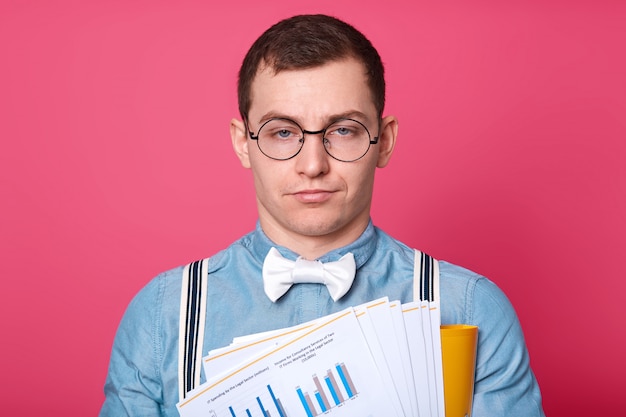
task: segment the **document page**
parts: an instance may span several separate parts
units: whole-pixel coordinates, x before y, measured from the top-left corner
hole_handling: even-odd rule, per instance
[[[313,417],[324,413],[338,417],[400,417],[390,405],[390,401],[354,311],[349,309],[296,334],[293,338],[280,338],[279,344],[255,357],[238,365],[218,378],[210,380],[189,393],[187,399],[177,404],[181,417],[240,417],[257,416],[290,417],[302,416]]]

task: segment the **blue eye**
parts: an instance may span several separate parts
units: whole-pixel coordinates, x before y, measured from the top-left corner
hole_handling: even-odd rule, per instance
[[[288,138],[291,134],[292,133],[288,130],[284,129],[278,131],[277,134],[280,138]]]
[[[327,136],[332,137],[342,138],[355,137],[359,136],[361,130],[358,125],[353,126],[349,124],[345,121],[342,121],[341,124],[333,125],[327,130]]]

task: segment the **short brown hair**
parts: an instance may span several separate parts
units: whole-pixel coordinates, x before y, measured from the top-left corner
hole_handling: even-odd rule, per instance
[[[276,73],[285,70],[313,68],[332,61],[353,58],[362,62],[365,66],[368,82],[379,118],[382,116],[385,102],[385,90],[384,69],[380,56],[369,40],[359,31],[352,26],[336,18],[325,15],[299,15],[281,21],[272,26],[257,39],[246,54],[239,72],[238,89],[239,110],[242,118],[246,119],[251,105],[251,85],[261,64],[270,66]]]

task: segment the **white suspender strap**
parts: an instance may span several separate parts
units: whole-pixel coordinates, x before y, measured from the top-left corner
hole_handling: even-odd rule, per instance
[[[425,253],[415,250],[414,265],[414,284],[413,301],[440,301],[439,286],[439,264],[437,260]]]
[[[184,399],[189,391],[200,384],[202,351],[204,335],[207,297],[208,265],[208,258],[185,265],[183,270],[182,279],[179,330],[179,361],[178,366],[179,396],[180,402]]]

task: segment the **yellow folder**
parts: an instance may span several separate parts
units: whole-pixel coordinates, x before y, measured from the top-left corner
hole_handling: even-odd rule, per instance
[[[478,327],[464,324],[441,325],[442,364],[443,368],[444,396],[446,417],[470,417],[471,415],[475,368],[478,331]]]

